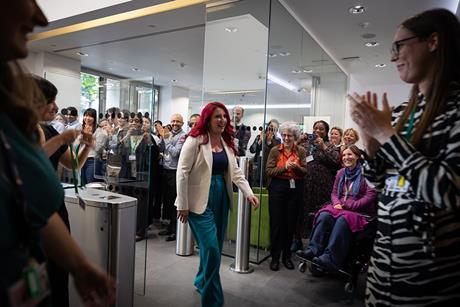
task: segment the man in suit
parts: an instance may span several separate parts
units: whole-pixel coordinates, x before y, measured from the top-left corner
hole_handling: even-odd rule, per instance
[[[238,156],[245,156],[248,144],[251,137],[251,131],[249,126],[244,125],[242,121],[244,114],[244,109],[240,106],[235,106],[233,110],[233,116],[235,128],[235,138],[236,144],[238,151]]]
[[[174,204],[177,195],[176,188],[176,174],[179,157],[181,150],[186,138],[186,134],[182,127],[184,123],[182,115],[178,114],[173,114],[171,117],[171,123],[172,129],[170,133],[167,129],[160,129],[160,142],[159,144],[160,150],[163,154],[162,188],[163,198],[163,216],[170,219],[170,223],[168,229],[160,232],[159,235],[168,235],[165,241],[172,241],[176,240],[177,213]]]

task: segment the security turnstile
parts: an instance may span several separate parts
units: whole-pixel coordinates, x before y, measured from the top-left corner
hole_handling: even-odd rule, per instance
[[[117,281],[116,296],[116,302],[114,306],[125,307],[133,306],[134,285],[135,245],[137,206],[137,199],[127,196],[100,190],[88,188],[79,190],[80,202],[77,198],[74,189],[65,189],[65,204],[69,213],[69,217],[72,236],[80,246],[86,256],[94,263],[107,271]],[[71,280],[69,285],[70,307],[76,307],[84,306],[79,297]]]

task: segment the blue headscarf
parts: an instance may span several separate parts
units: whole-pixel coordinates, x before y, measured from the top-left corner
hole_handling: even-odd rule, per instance
[[[353,198],[357,198],[356,197],[359,192],[361,183],[362,173],[362,167],[360,162],[358,161],[355,167],[356,168],[351,169],[347,167],[343,173],[339,180],[338,189],[339,198],[343,197],[343,188],[345,183],[345,179],[348,182],[353,182],[352,188],[352,192],[351,194]]]

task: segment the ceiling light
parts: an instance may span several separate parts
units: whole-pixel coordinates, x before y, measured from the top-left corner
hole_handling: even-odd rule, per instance
[[[288,82],[281,79],[269,73],[267,76],[268,80],[269,80],[287,89],[292,91],[297,92],[297,88]]]
[[[367,47],[375,47],[379,45],[379,43],[377,42],[366,42],[365,45]]]
[[[208,1],[208,4],[207,2],[206,7],[207,9],[223,5],[232,4],[232,3],[242,1],[240,0],[216,0],[214,1]]]
[[[133,67],[135,68],[132,68],[133,71],[139,71],[139,68]]]
[[[356,5],[358,6],[354,6],[350,8],[349,9],[349,13],[352,14],[361,14],[365,12],[365,7],[361,5]]]
[[[291,54],[288,52],[280,52],[279,55],[283,57],[288,56]]]
[[[176,79],[172,79],[171,81],[175,83],[175,82],[179,81]]]
[[[379,68],[383,68],[386,67],[386,64],[382,64],[384,63],[380,64],[376,64],[375,67]]]
[[[314,71],[311,69],[303,69],[303,72],[306,73],[311,73]]]
[[[370,22],[362,22],[358,24],[358,26],[364,29],[369,27],[370,26]]]
[[[293,75],[294,74],[298,74],[302,72],[303,71],[299,70],[295,69],[296,70],[292,70]]]
[[[238,28],[234,27],[226,27],[225,30],[226,31],[230,33],[234,33],[238,31]]]
[[[77,55],[82,56],[86,56],[84,57],[88,56],[88,54],[81,52],[76,52]]]
[[[270,53],[267,55],[271,58],[273,58],[277,56],[277,54],[275,53]]]

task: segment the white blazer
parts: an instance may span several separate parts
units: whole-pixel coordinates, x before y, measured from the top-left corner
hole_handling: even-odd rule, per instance
[[[189,210],[197,214],[201,214],[206,210],[208,199],[212,173],[212,166],[213,160],[211,143],[210,139],[207,144],[202,144],[203,140],[203,136],[195,137],[188,136],[182,148],[179,159],[177,169],[177,196],[175,204],[178,210]],[[242,191],[246,198],[254,194],[237,163],[235,155],[232,149],[227,146],[222,138],[222,143],[228,159],[228,168],[224,175],[228,195],[231,209],[233,204],[233,189],[232,182],[236,184]]]

